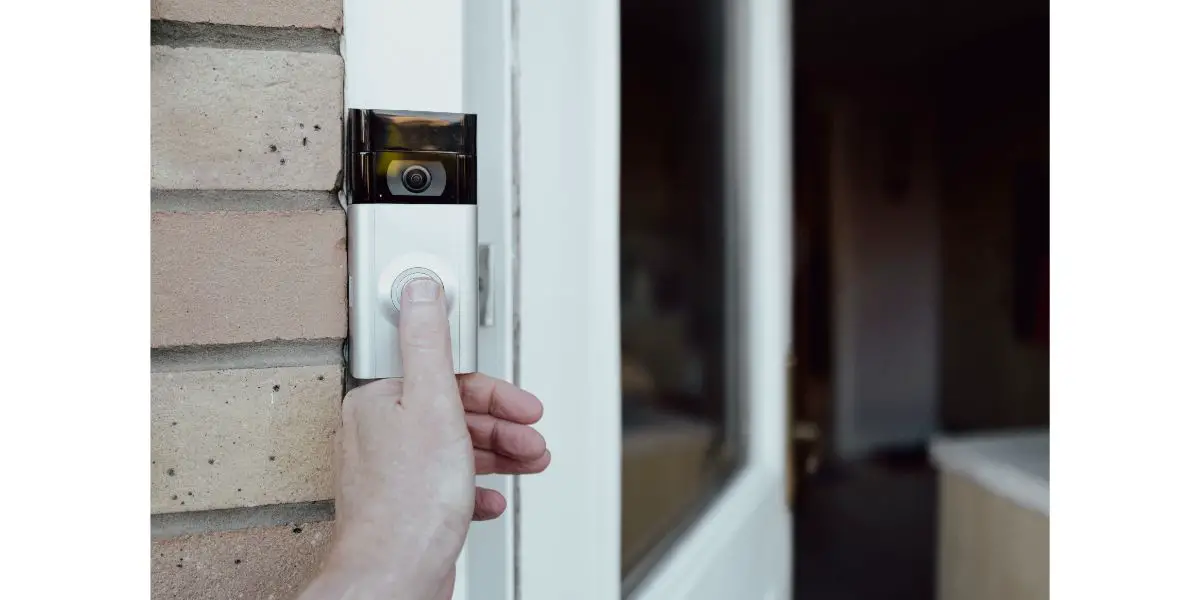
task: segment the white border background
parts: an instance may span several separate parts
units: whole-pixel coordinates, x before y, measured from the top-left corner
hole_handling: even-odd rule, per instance
[[[1113,3],[1060,0],[1051,7],[1052,246],[1051,437],[1051,540],[1052,595],[1057,598],[1200,598],[1195,545],[1200,534],[1200,485],[1196,485],[1197,425],[1200,420],[1200,389],[1195,378],[1200,334],[1200,186],[1196,174],[1200,161],[1200,81],[1197,77],[1199,7],[1186,2]]]
[[[0,257],[4,281],[0,297],[5,345],[3,395],[8,409],[0,448],[5,483],[0,494],[7,546],[2,594],[6,597],[84,598],[117,591],[126,598],[148,597],[150,589],[149,401],[150,281],[149,140],[150,126],[148,3],[34,3],[6,10],[11,29],[0,38],[3,79],[1,138],[6,211],[0,231]]]
[[[1200,580],[1195,573],[1195,540],[1200,539],[1200,487],[1194,482],[1200,391],[1194,377],[1200,335],[1199,214],[1200,84],[1196,75],[1200,40],[1194,33],[1200,10],[1188,2],[1105,3],[1061,0],[1052,7],[1053,233],[1053,467],[1052,591],[1059,597],[1200,598]],[[3,151],[7,213],[0,242],[5,279],[0,298],[6,340],[4,392],[10,411],[0,449],[6,484],[1,498],[9,549],[5,597],[90,597],[100,590],[122,590],[128,598],[149,596],[149,226],[149,49],[145,3],[16,4],[3,39]],[[63,121],[54,115],[71,115],[70,139]],[[69,181],[86,181],[87,188],[69,189]],[[69,139],[71,152],[54,159]]]

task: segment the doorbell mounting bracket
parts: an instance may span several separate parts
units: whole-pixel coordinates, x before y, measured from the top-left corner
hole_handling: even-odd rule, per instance
[[[349,357],[351,376],[361,380],[400,377],[404,375],[399,346],[398,321],[402,288],[414,278],[427,277],[440,283],[445,291],[455,373],[468,373],[476,370],[479,309],[476,166],[476,115],[462,114],[360,109],[351,108],[347,117],[345,153],[345,195],[348,217],[350,338]]]

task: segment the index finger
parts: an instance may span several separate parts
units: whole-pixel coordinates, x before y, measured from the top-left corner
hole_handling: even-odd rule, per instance
[[[411,280],[402,290],[399,324],[400,349],[404,375],[404,399],[452,398],[457,402],[458,396],[453,369],[449,326],[442,286],[432,279],[423,277]]]

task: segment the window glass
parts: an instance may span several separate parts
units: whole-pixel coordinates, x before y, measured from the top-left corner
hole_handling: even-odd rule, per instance
[[[730,475],[739,458],[732,367],[736,352],[733,253],[732,177],[729,167],[726,7],[724,1],[629,0],[622,3],[621,78],[621,330],[623,371],[622,566],[628,588],[694,519]]]

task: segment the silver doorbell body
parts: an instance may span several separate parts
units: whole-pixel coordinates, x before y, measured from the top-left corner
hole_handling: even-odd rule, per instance
[[[404,372],[399,349],[398,316],[401,290],[410,279],[423,276],[438,280],[445,290],[455,373],[473,372],[476,368],[478,282],[477,275],[476,115],[419,112],[349,109],[346,131],[346,196],[348,216],[350,342],[350,372],[356,380],[402,377]]]

